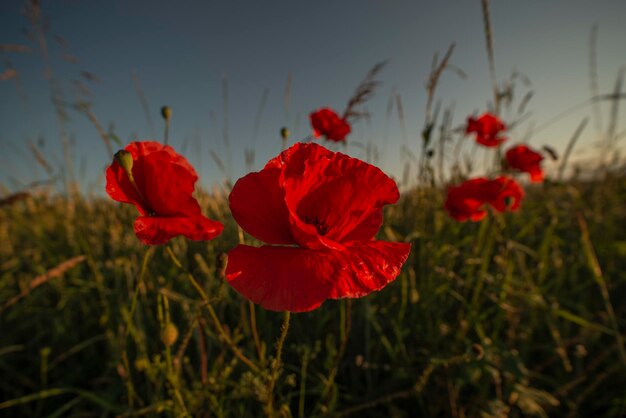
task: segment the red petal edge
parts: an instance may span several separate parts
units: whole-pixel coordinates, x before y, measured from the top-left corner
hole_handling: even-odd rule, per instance
[[[169,217],[147,216],[141,216],[136,219],[134,225],[134,230],[137,236],[144,244],[151,245],[157,245],[164,244],[172,238],[177,236],[182,235],[191,240],[202,241],[213,239],[221,233],[223,229],[223,225],[219,222],[211,220],[201,215],[191,217]]]
[[[239,179],[234,186],[229,196],[229,205],[233,216],[238,224],[247,232],[259,240],[272,244],[295,244],[289,222],[289,214],[285,204],[284,191],[279,185],[280,169],[275,167],[266,167],[262,171],[249,174]]]
[[[324,252],[292,247],[263,246],[259,248],[243,245],[239,245],[229,252],[226,273],[227,280],[232,287],[243,296],[269,310],[299,312],[310,311],[320,306],[326,299],[351,298],[361,297],[381,289],[396,278],[408,256],[411,248],[410,244],[379,241],[371,241],[342,250]]]

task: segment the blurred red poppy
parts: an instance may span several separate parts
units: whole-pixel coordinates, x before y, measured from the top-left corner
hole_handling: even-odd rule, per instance
[[[345,141],[346,136],[351,132],[351,126],[344,118],[340,118],[335,111],[329,108],[322,108],[309,115],[315,138],[323,136],[328,140],[336,142],[340,142]]]
[[[490,181],[490,198],[488,202],[497,212],[511,211],[517,211],[525,194],[521,186],[512,178],[504,176],[500,176],[495,179]]]
[[[141,215],[134,221],[134,229],[137,236],[143,243],[150,245],[163,244],[175,236],[182,235],[192,240],[209,240],[220,234],[224,226],[219,222],[211,220],[203,216],[197,200],[192,196],[198,176],[193,168],[184,157],[176,153],[172,147],[163,145],[155,141],[131,142],[124,150],[116,154],[116,158],[106,171],[106,191],[112,199],[120,202],[134,204]]]
[[[539,153],[524,145],[518,145],[508,149],[505,155],[507,163],[511,168],[530,174],[530,178],[532,182],[541,182],[543,179],[543,171],[540,165],[544,157]]]
[[[473,117],[469,117],[467,121],[466,134],[475,133],[476,135],[476,142],[487,147],[494,147],[498,146],[506,140],[506,137],[500,136],[501,132],[506,131],[506,125],[497,117],[489,113],[485,113],[477,119]]]
[[[229,197],[230,208],[235,219],[243,229],[256,238],[269,244],[258,248],[240,244],[229,253],[226,277],[231,286],[245,297],[269,310],[300,312],[318,308],[326,299],[351,298],[361,297],[382,288],[397,277],[410,252],[410,244],[379,241],[373,239],[383,222],[383,206],[394,203],[399,199],[399,192],[395,182],[376,167],[341,153],[332,152],[315,143],[297,143],[269,162],[262,171],[249,174],[237,181]]]
[[[446,201],[444,205],[450,216],[459,221],[480,221],[487,215],[485,204],[491,205],[495,210],[500,212],[509,211],[515,211],[519,208],[524,194],[523,190],[516,181],[510,178],[502,176],[492,180],[485,178],[477,178],[468,180],[458,186],[452,186],[448,188],[448,193]]]

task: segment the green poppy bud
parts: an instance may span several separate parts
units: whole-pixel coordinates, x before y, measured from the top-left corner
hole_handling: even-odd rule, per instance
[[[164,119],[168,121],[171,119],[172,111],[170,107],[168,106],[163,106],[161,109],[161,114]]]
[[[161,339],[164,344],[169,347],[173,345],[176,341],[178,337],[178,330],[176,326],[172,323],[168,322],[163,329],[161,333]]]
[[[290,134],[290,132],[287,127],[282,127],[280,131],[281,138],[284,140],[287,140]]]
[[[132,172],[133,163],[133,159],[132,154],[128,151],[124,150],[120,150],[115,154],[114,158],[123,169],[132,182],[133,177]]]

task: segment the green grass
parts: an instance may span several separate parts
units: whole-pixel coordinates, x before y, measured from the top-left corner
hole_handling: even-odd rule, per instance
[[[53,194],[32,196],[0,208],[0,384],[0,416],[57,417],[168,416],[220,417],[261,416],[268,412],[270,396],[275,416],[298,417],[329,416],[444,416],[465,417],[536,416],[623,416],[626,412],[626,359],[623,355],[626,324],[626,178],[610,174],[597,181],[549,182],[529,189],[521,210],[513,214],[492,214],[482,223],[456,223],[442,210],[443,190],[427,188],[408,190],[397,205],[388,208],[380,239],[412,242],[412,252],[399,278],[380,292],[352,301],[329,301],[313,312],[293,315],[283,349],[282,365],[272,360],[284,315],[250,305],[220,279],[220,256],[240,241],[239,233],[229,213],[224,195],[200,196],[204,213],[225,223],[225,232],[217,240],[201,243],[175,239],[168,245],[184,268],[178,268],[164,246],[151,249],[141,281],[142,262],[148,249],[139,243],[132,230],[135,208],[105,200]],[[219,332],[209,310],[190,281],[187,271],[202,285],[226,338]],[[29,289],[32,280],[80,254],[73,267],[43,279],[39,286]],[[178,339],[167,347],[161,331],[169,321],[177,326]],[[272,396],[273,366],[281,366]],[[233,346],[251,363],[247,364],[234,353]],[[250,236],[242,237],[248,243],[256,243]],[[136,290],[136,306],[130,315]]]

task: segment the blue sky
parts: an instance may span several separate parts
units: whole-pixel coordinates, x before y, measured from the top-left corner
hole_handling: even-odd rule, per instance
[[[48,39],[52,68],[70,101],[76,97],[71,80],[81,80],[92,92],[93,111],[106,130],[112,122],[119,137],[125,142],[134,137],[162,139],[163,126],[158,109],[166,103],[173,108],[170,142],[197,167],[204,185],[220,182],[223,176],[210,157],[210,149],[229,161],[224,141],[223,80],[228,78],[228,131],[232,153],[230,175],[235,179],[245,174],[244,149],[253,147],[257,109],[266,88],[269,92],[254,145],[257,169],[280,150],[279,128],[288,126],[296,139],[310,134],[308,112],[325,105],[341,110],[364,75],[377,61],[390,60],[379,78],[383,83],[366,107],[372,115],[371,122],[357,121],[350,142],[375,144],[382,154],[376,163],[392,175],[401,175],[403,143],[417,153],[427,97],[424,87],[435,51],[444,52],[453,41],[457,44],[451,62],[467,74],[465,81],[452,72],[444,73],[437,94],[443,105],[454,105],[454,126],[461,126],[469,113],[483,111],[492,95],[488,69],[480,1],[395,1],[353,0],[331,1],[148,1],[42,0],[42,10],[49,23]],[[614,0],[591,1],[574,0],[552,1],[492,1],[497,78],[502,82],[516,69],[530,78],[534,95],[527,109],[532,113],[526,124],[511,133],[512,142],[522,140],[529,124],[540,127],[562,111],[589,98],[589,32],[598,23],[598,73],[601,92],[611,92],[619,69],[626,66],[626,24],[626,2]],[[63,163],[59,129],[37,47],[22,32],[29,24],[21,13],[24,1],[4,0],[0,3],[0,44],[23,44],[33,47],[32,53],[5,53],[0,65],[1,72],[7,58],[19,73],[24,99],[13,80],[0,81],[0,183],[14,190],[47,176],[30,155],[26,142],[43,139],[43,153],[57,167]],[[98,192],[103,186],[102,172],[109,162],[105,147],[86,117],[70,108],[67,129],[73,143],[73,161],[84,187]],[[536,133],[529,140],[535,146],[547,144],[561,152],[581,119],[593,112],[588,105]],[[392,91],[401,94],[407,128],[404,132],[395,111],[388,120],[386,109]],[[150,108],[153,129],[148,123],[130,76],[136,72]],[[589,124],[581,141],[580,152],[591,149],[598,137],[594,122]],[[285,83],[290,73],[292,77],[290,108],[286,113],[284,102]],[[96,74],[100,82],[91,82],[81,77],[81,70]],[[361,148],[350,145],[348,153],[364,158]],[[61,58],[68,53],[79,60],[72,64]],[[64,48],[53,37],[60,34],[68,43]],[[603,105],[604,128],[609,107]]]

